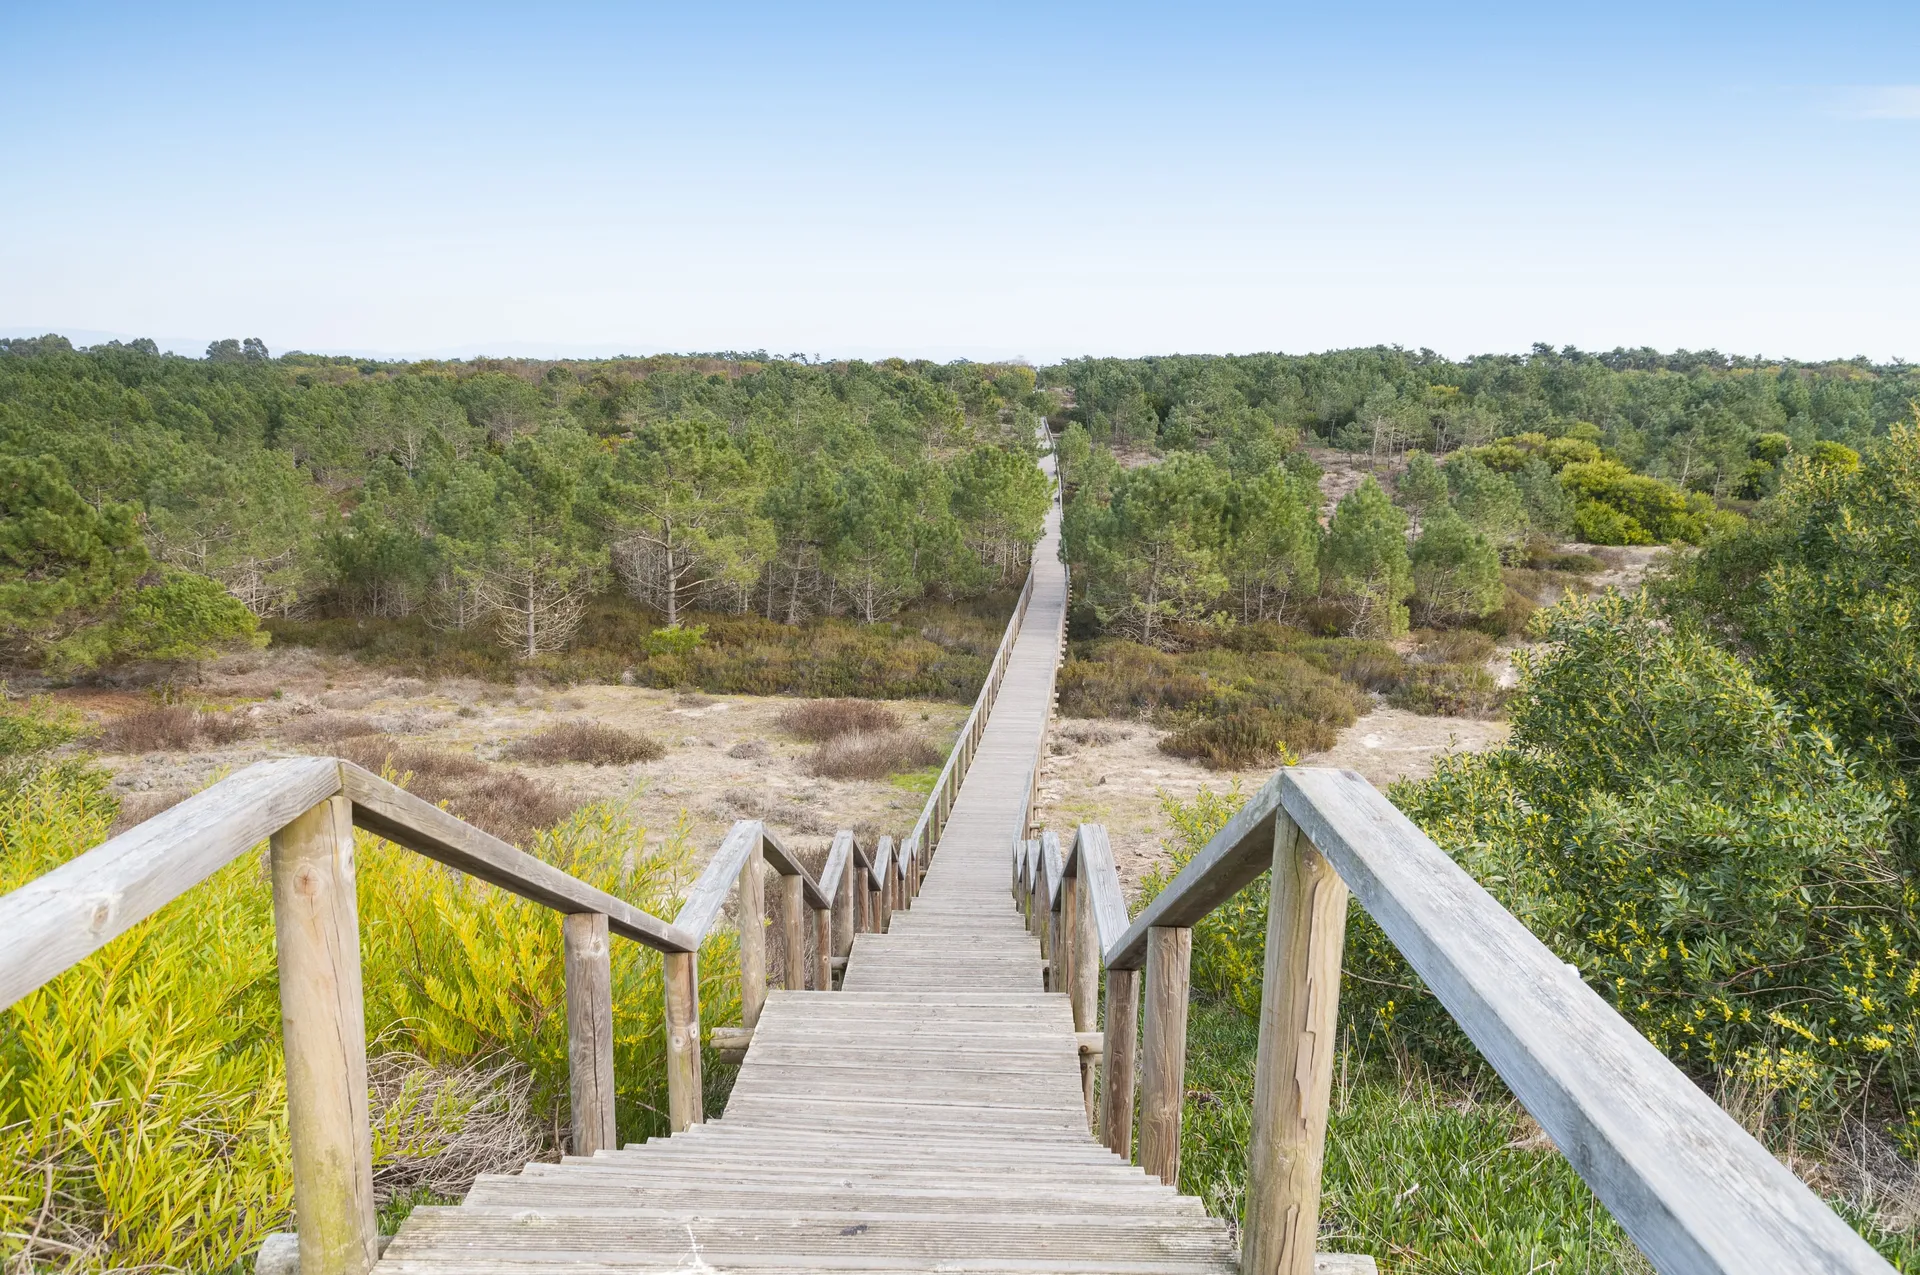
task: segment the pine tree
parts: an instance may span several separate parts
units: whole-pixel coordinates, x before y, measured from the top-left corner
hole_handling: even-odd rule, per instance
[[[1390,637],[1407,632],[1409,617],[1405,602],[1412,590],[1410,562],[1406,542],[1406,516],[1391,503],[1374,478],[1368,477],[1338,504],[1321,549],[1321,575],[1323,586],[1348,607],[1351,631],[1361,636]]]

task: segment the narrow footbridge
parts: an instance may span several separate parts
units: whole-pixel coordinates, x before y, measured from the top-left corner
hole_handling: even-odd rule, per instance
[[[1320,1253],[1321,1186],[1349,896],[1358,899],[1662,1273],[1885,1272],[1892,1268],[1364,780],[1348,772],[1287,769],[1274,776],[1160,895],[1129,909],[1100,826],[1052,832],[1031,825],[1069,596],[1055,510],[982,692],[913,831],[867,845],[843,831],[817,874],[757,821],[734,826],[672,923],[647,915],[349,764],[319,757],[262,762],[0,899],[0,1005],[11,1005],[264,840],[271,842],[298,1235],[263,1250],[262,1265],[320,1275],[532,1275],[562,1271],[939,1272],[1303,1275],[1374,1270],[1372,1257]],[[573,1155],[478,1180],[460,1205],[417,1208],[390,1241],[376,1229],[353,870],[356,826],[554,909],[565,933]],[[1228,1223],[1177,1190],[1191,930],[1206,914],[1268,870],[1272,877],[1244,1214]],[[616,1145],[609,942],[638,941],[663,954],[671,1136]],[[743,1025],[702,1029],[696,963],[730,903],[738,936]],[[722,1114],[703,1109],[703,1055],[740,1066]],[[780,939],[782,988],[768,990],[768,914]]]

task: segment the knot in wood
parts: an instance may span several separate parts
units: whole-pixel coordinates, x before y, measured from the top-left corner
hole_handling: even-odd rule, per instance
[[[296,893],[307,898],[317,897],[322,891],[323,884],[320,873],[314,865],[303,863],[296,868],[293,878],[293,888]]]

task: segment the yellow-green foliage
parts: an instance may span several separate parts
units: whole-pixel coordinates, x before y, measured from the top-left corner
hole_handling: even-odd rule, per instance
[[[263,850],[248,854],[14,1008],[0,1030],[0,1254],[48,1269],[167,1268],[217,1272],[249,1258],[266,1231],[287,1225],[291,1201],[271,903]],[[439,1064],[509,1060],[531,1073],[534,1114],[544,1129],[565,1129],[565,1025],[560,921],[555,914],[362,835],[359,891],[368,1034],[378,1050],[405,1051]],[[96,778],[68,767],[44,769],[0,801],[0,889],[10,890],[102,840],[114,813]],[[638,853],[644,833],[618,806],[595,806],[541,837],[533,852],[657,915],[672,915],[691,866],[682,837],[648,857]],[[613,946],[617,1076],[623,1137],[664,1129],[659,960],[618,940]],[[445,1142],[471,1102],[422,1102],[413,1094],[398,1109],[376,1110],[376,1168]],[[730,936],[716,941],[703,961],[703,1018],[720,1023],[737,1010],[737,962]]]
[[[1270,876],[1265,873],[1217,908],[1194,928],[1190,982],[1196,990],[1229,1003],[1248,1015],[1257,1015],[1262,987]],[[1169,864],[1144,878],[1135,907],[1136,911],[1157,896],[1245,802],[1237,780],[1223,794],[1202,788],[1189,803],[1162,792],[1160,806],[1172,825],[1172,834],[1163,844],[1169,854]]]

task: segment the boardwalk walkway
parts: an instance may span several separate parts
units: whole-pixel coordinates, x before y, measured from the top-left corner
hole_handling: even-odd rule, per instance
[[[1040,758],[1066,597],[1055,512],[1037,549],[1033,595],[1003,685],[920,894],[885,933],[857,936],[840,992],[771,992],[723,1118],[641,1145],[480,1180],[460,1207],[417,1208],[377,1269],[397,1275],[633,1270],[1119,1272],[1212,1275],[1237,1270],[1236,1253],[1222,1222],[1098,1144],[1088,1131],[1068,999],[1042,991],[1042,959],[1009,899],[1011,842],[1024,833],[1032,773]]]

